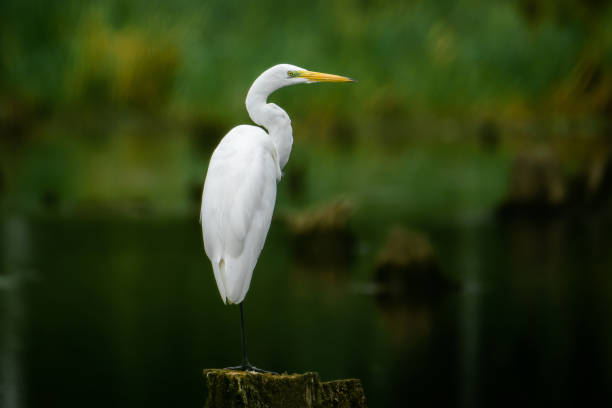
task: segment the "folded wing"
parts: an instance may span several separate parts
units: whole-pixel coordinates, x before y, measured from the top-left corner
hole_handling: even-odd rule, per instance
[[[205,250],[211,261],[218,288],[223,301],[227,303],[240,303],[246,295],[257,260],[264,245],[273,212],[276,195],[276,184],[280,176],[280,172],[274,147],[267,133],[255,126],[238,126],[227,134],[212,155],[205,181],[200,218],[203,232]]]

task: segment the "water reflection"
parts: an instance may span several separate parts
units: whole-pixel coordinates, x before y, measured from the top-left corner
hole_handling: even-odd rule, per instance
[[[460,311],[458,315],[461,334],[460,341],[461,352],[460,359],[461,370],[458,380],[461,389],[460,394],[461,405],[465,407],[474,407],[479,406],[478,396],[479,390],[478,368],[479,364],[480,332],[481,318],[480,314],[481,302],[481,285],[482,263],[480,254],[482,245],[479,241],[482,237],[475,228],[462,228],[462,233],[459,242],[457,265],[458,272],[462,279],[463,292],[460,298]]]
[[[396,298],[394,299],[387,299],[379,301],[382,322],[385,329],[391,334],[390,338],[393,346],[397,349],[402,350],[418,347],[423,345],[428,339],[431,334],[434,316],[433,315],[432,306],[424,304],[413,304],[407,301]]]
[[[27,264],[30,254],[29,226],[23,218],[16,217],[5,220],[2,224],[1,233],[3,267],[3,271],[0,275],[0,296],[1,301],[0,340],[0,406],[8,408],[17,408],[22,406],[22,395],[24,391],[22,383],[21,360],[21,354],[23,347],[22,333],[24,321],[24,303],[22,291],[23,282],[27,275]]]
[[[441,272],[461,283],[461,289],[431,300],[407,295],[383,296],[373,279],[374,253],[359,254],[351,263],[322,266],[307,265],[292,255],[291,233],[275,222],[256,271],[246,307],[250,354],[257,366],[293,372],[318,370],[323,378],[361,377],[370,407],[412,405],[491,406],[503,401],[515,404],[573,406],[587,398],[605,400],[612,375],[612,327],[607,317],[612,310],[612,254],[608,251],[612,240],[610,217],[601,216],[591,219],[552,220],[545,223],[529,220],[499,221],[487,219],[456,225],[422,225],[436,249]],[[3,222],[2,329],[2,406],[80,406],[85,399],[93,406],[201,406],[206,398],[199,372],[203,367],[221,367],[236,363],[240,356],[238,308],[223,306],[202,250],[197,223],[191,221],[35,220],[11,219]],[[586,397],[573,392],[567,384],[576,384],[589,392]],[[38,271],[36,280],[23,280],[29,267]],[[519,394],[508,395],[509,389],[524,390]],[[368,242],[372,249],[383,244]]]

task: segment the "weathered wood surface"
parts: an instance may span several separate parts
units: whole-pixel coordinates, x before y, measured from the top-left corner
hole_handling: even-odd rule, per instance
[[[366,407],[365,395],[360,380],[356,379],[348,379],[325,382],[321,382],[318,373],[310,372],[302,374],[266,374],[218,369],[205,369],[203,373],[208,389],[208,397],[204,408],[257,408],[261,407],[278,408],[347,408],[351,407],[362,408]]]

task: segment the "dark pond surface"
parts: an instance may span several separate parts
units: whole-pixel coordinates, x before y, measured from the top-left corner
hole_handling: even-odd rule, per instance
[[[436,247],[444,273],[462,282],[462,289],[433,304],[415,305],[407,301],[383,307],[370,292],[367,275],[379,242],[370,242],[357,231],[359,255],[350,268],[314,268],[300,265],[291,254],[288,234],[281,224],[275,222],[254,276],[245,307],[250,360],[261,368],[291,372],[318,371],[324,380],[351,377],[361,378],[370,407],[405,406],[610,406],[612,399],[612,226],[610,216],[597,215],[540,221],[499,222],[492,219],[451,226],[422,226]],[[14,217],[2,220],[2,272],[0,276],[1,406],[11,407],[201,407],[207,397],[200,370],[236,364],[240,359],[239,308],[223,306],[202,248],[199,225],[194,221],[36,220]]]

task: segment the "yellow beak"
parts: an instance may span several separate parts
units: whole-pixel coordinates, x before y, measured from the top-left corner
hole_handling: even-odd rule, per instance
[[[300,77],[305,78],[313,82],[354,82],[354,80],[350,78],[342,76],[336,75],[317,72],[307,71],[298,71]]]

